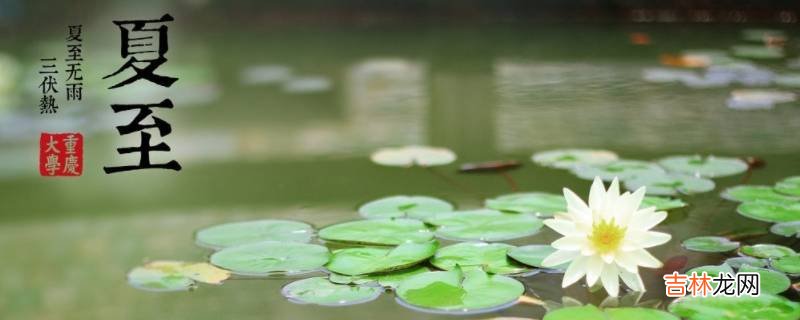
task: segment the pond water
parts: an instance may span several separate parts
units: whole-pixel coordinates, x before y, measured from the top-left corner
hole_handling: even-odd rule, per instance
[[[744,182],[770,185],[784,177],[800,174],[800,104],[780,104],[769,110],[745,111],[728,108],[725,101],[736,86],[698,89],[670,83],[648,83],[641,78],[644,68],[658,67],[660,54],[691,49],[727,49],[742,42],[739,26],[671,25],[651,26],[631,25],[375,28],[251,28],[247,31],[214,29],[208,26],[176,27],[170,60],[181,79],[171,91],[177,108],[164,114],[175,130],[167,139],[184,168],[180,173],[152,172],[106,175],[99,168],[118,159],[113,149],[130,141],[116,136],[112,124],[126,119],[114,117],[106,105],[119,96],[110,96],[99,81],[90,82],[85,105],[59,115],[58,121],[45,121],[23,105],[1,105],[0,205],[0,313],[4,319],[346,319],[374,315],[386,319],[449,319],[453,317],[421,313],[403,307],[388,293],[366,304],[334,308],[293,304],[282,297],[279,289],[291,280],[230,280],[220,287],[203,285],[197,291],[159,294],[135,290],[127,285],[124,274],[147,259],[204,260],[210,252],[193,245],[193,231],[212,224],[259,218],[284,218],[305,221],[319,227],[358,218],[357,205],[394,194],[421,194],[445,199],[464,209],[479,208],[484,199],[513,191],[499,174],[457,174],[458,163],[516,158],[524,166],[510,173],[521,191],[559,192],[565,186],[586,197],[590,183],[565,171],[538,166],[529,160],[532,153],[555,148],[595,148],[613,150],[624,158],[648,160],[676,154],[711,154],[736,157],[757,156],[767,164],[749,174],[716,179],[715,191],[682,197],[689,207],[670,211],[668,219],[656,229],[673,234],[672,241],[650,251],[661,260],[687,255],[688,267],[721,263],[727,255],[691,253],[681,248],[680,241],[695,236],[766,231],[769,225],[742,217],[735,212],[736,203],[719,198],[719,191]],[[62,128],[82,130],[87,139],[86,172],[79,179],[43,179],[34,170],[38,132]],[[376,166],[368,158],[376,148],[409,144],[444,146],[458,153],[459,162],[430,171]],[[606,296],[577,285],[561,290],[559,274],[540,274],[522,279],[528,295],[561,302],[563,295],[598,306]],[[98,40],[88,77],[101,76],[114,67],[114,56]],[[653,299],[665,304],[661,270],[643,271],[646,288],[642,301]],[[505,310],[472,318],[511,316],[538,318],[544,314],[542,307],[521,303]],[[7,52],[26,71],[38,57],[33,47],[10,47]],[[514,245],[550,243],[559,236],[548,229],[536,235],[506,242]],[[4,94],[30,102],[30,85],[25,81]],[[653,44],[635,47],[628,38],[631,32],[647,32]],[[745,242],[789,244],[786,239],[768,235]],[[777,71],[787,71],[785,60],[757,63]],[[284,79],[286,71],[302,77],[290,84]],[[93,25],[100,37],[112,29]],[[132,90],[124,94],[141,98],[143,93]],[[59,45],[59,36],[42,39]],[[795,42],[787,50],[791,54],[797,50]]]

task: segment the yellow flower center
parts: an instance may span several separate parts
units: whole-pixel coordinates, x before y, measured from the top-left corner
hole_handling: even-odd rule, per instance
[[[625,235],[626,229],[616,224],[612,218],[610,221],[602,220],[598,223],[593,224],[592,232],[588,237],[590,242],[596,251],[601,254],[616,251],[620,246]]]

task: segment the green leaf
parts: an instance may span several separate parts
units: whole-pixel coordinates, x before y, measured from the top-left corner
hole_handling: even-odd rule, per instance
[[[242,244],[266,241],[298,242],[305,243],[309,242],[313,234],[313,229],[310,225],[300,222],[288,220],[273,220],[270,219],[241,222],[229,223],[213,226],[199,230],[195,235],[196,242],[199,246],[215,249],[219,249]]]
[[[526,213],[533,213],[541,217],[549,217],[556,213],[566,211],[566,201],[562,195],[539,192],[531,192],[527,193],[516,193],[499,196],[485,201],[485,205],[487,208],[505,212]]]
[[[656,210],[661,211],[674,209],[681,208],[687,206],[687,203],[686,203],[680,199],[676,199],[664,197],[645,196],[640,206],[640,208],[656,207]]]
[[[762,221],[778,223],[783,222],[800,221],[800,203],[797,203],[786,205],[776,203],[760,202],[748,202],[740,204],[737,208],[737,212],[742,215],[749,218]]]
[[[679,318],[666,312],[656,309],[636,307],[612,308],[607,308],[602,310],[592,305],[580,306],[562,308],[546,314],[543,320],[637,320],[647,319],[648,320],[679,320]]]
[[[378,219],[360,220],[336,224],[326,227],[319,231],[319,237],[323,240],[372,245],[397,245],[409,242],[427,242],[433,238],[433,234],[420,220],[410,219],[394,218],[396,219]]]
[[[782,194],[776,192],[772,187],[756,185],[741,185],[733,187],[727,189],[721,193],[721,197],[728,200],[740,202],[765,202],[783,204],[788,204],[797,202],[798,199]]]
[[[616,160],[608,163],[600,164],[585,164],[572,167],[571,172],[580,178],[592,181],[595,177],[599,177],[605,181],[611,181],[615,178],[622,180],[630,179],[643,174],[660,174],[665,172],[663,168],[654,163],[645,161],[635,160]]]
[[[453,211],[453,205],[448,202],[433,197],[421,196],[405,196],[404,195],[387,197],[371,201],[359,207],[358,211],[361,216],[365,218],[402,218],[404,217],[418,219],[422,219],[443,212],[448,212]]]
[[[588,164],[604,164],[618,159],[618,156],[613,152],[605,150],[577,149],[559,149],[535,153],[532,157],[532,161],[543,166],[564,169],[568,169],[577,165]]]
[[[436,236],[446,239],[460,241],[476,240],[483,241],[501,241],[529,236],[538,233],[543,225],[542,221],[532,214],[528,213],[511,214],[487,209],[464,211],[437,214],[434,218],[425,219],[425,222],[436,226]]]
[[[423,167],[445,165],[456,161],[456,154],[450,150],[445,148],[440,148],[425,146],[416,146],[412,145],[398,148],[383,148],[376,151],[371,155],[371,159],[374,163],[386,166],[396,166],[409,167],[415,165]]]
[[[770,229],[771,232],[775,234],[787,237],[791,237],[794,236],[800,238],[800,220],[796,221],[791,221],[778,223],[773,225]]]
[[[783,194],[796,197],[800,197],[800,176],[792,176],[794,177],[789,177],[782,180],[775,184],[774,190],[781,194]]]
[[[740,257],[732,257],[725,260],[724,264],[731,266],[732,268],[739,269],[743,265],[748,265],[756,267],[763,267],[767,266],[767,261],[762,259],[755,258],[747,256]]]
[[[210,262],[217,266],[229,270],[236,275],[255,276],[266,276],[279,273],[294,275],[320,270],[323,265],[328,262],[329,254],[328,249],[320,245],[286,242],[265,241],[261,242],[231,247],[218,251],[211,255]]]
[[[431,271],[428,267],[418,265],[408,268],[385,273],[366,275],[350,276],[333,273],[329,274],[329,281],[340,284],[363,284],[374,283],[376,282],[383,287],[387,288],[396,289],[400,282],[414,275]]]
[[[381,272],[386,272],[403,269],[426,260],[435,254],[439,242],[433,241],[422,243],[405,243],[391,249],[385,248],[366,247],[362,248],[347,248],[334,251],[330,260],[326,266],[330,271],[341,274],[348,275],[357,275]]]
[[[625,181],[626,188],[630,190],[635,190],[641,187],[647,187],[647,195],[666,195],[671,196],[679,193],[686,194],[690,194],[706,192],[713,190],[715,186],[714,182],[704,178],[700,178],[683,174],[675,173],[662,173],[660,174],[645,174],[634,177]]]
[[[128,283],[135,288],[147,291],[165,292],[170,291],[185,291],[193,289],[196,285],[194,281],[178,272],[171,272],[163,269],[144,266],[145,267],[137,267],[130,271],[127,276]]]
[[[511,278],[499,275],[489,275],[479,269],[473,269],[462,272],[458,269],[448,271],[427,272],[413,276],[401,282],[397,288],[398,299],[405,305],[418,310],[436,313],[467,314],[482,313],[496,310],[513,305],[524,292],[524,286],[518,281]]]
[[[768,269],[750,266],[748,265],[743,265],[739,270],[739,272],[755,272],[760,274],[760,285],[761,293],[774,294],[778,294],[787,290],[791,284],[790,279],[784,274],[780,272]]]
[[[516,263],[510,260],[507,255],[508,251],[515,247],[504,243],[465,242],[451,245],[439,249],[431,260],[431,264],[443,270],[451,270],[458,266],[463,268],[468,267],[481,267],[485,272],[497,274],[515,274],[525,272],[531,270],[524,266]]]
[[[565,270],[570,263],[565,263],[559,266],[553,267],[544,267],[541,262],[549,255],[556,251],[556,249],[549,245],[526,245],[528,246],[513,247],[508,251],[507,255],[516,261],[517,261],[526,265],[547,269]]]
[[[760,258],[776,258],[791,255],[796,253],[793,249],[784,246],[772,244],[758,244],[752,245],[742,246],[739,251],[741,254],[753,257]]]
[[[793,320],[800,318],[800,303],[791,301],[783,297],[763,293],[757,297],[748,296],[734,297],[719,296],[711,297],[694,297],[688,296],[674,300],[669,306],[668,310],[674,314],[690,320]]]
[[[707,178],[714,178],[735,175],[746,171],[749,167],[745,162],[739,159],[723,157],[693,155],[691,156],[673,156],[660,159],[658,163],[668,171],[671,172]]]
[[[381,294],[382,289],[378,287],[366,286],[353,286],[333,283],[323,277],[314,277],[292,282],[282,288],[281,294],[294,303],[309,304],[313,304],[327,306],[339,306],[359,304],[371,301],[377,298]]]
[[[683,241],[682,245],[686,250],[701,252],[725,252],[737,249],[741,243],[733,241],[726,238],[715,236],[701,236],[699,237],[694,237]]]
[[[739,45],[731,47],[732,53],[734,56],[738,57],[754,59],[776,59],[784,57],[784,52],[782,47],[769,47],[761,45]]]
[[[770,264],[771,268],[777,271],[785,273],[793,276],[800,275],[800,254],[794,254],[776,258],[771,260]]]
[[[708,276],[713,277],[717,277],[721,273],[726,273],[733,274],[734,272],[730,265],[724,264],[720,265],[709,265],[696,267],[689,270],[684,274],[689,275],[693,273],[700,275],[704,272],[706,272]]]

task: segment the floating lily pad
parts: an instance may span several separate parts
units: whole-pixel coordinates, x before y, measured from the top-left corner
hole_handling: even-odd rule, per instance
[[[423,266],[416,266],[408,268],[394,271],[387,273],[368,275],[349,276],[333,273],[329,274],[329,280],[334,283],[343,284],[365,284],[377,282],[381,286],[394,289],[399,285],[399,283],[412,276],[418,274],[428,272],[431,270],[427,267]]]
[[[762,294],[766,293],[769,294],[778,294],[789,289],[791,282],[789,278],[784,274],[780,272],[764,268],[755,267],[747,265],[743,265],[739,270],[739,272],[754,272],[760,274],[760,289]]]
[[[328,279],[322,277],[313,277],[311,278],[295,281],[283,287],[281,292],[283,296],[295,303],[308,304],[313,304],[327,306],[339,306],[352,305],[371,301],[380,296],[382,289],[378,287],[368,286],[355,286],[331,283]]]
[[[732,268],[739,269],[743,265],[748,265],[756,267],[767,267],[767,261],[762,259],[755,258],[747,256],[742,256],[740,257],[732,257],[725,260],[724,263],[732,267]]]
[[[362,217],[369,218],[392,218],[405,217],[417,219],[421,219],[443,212],[448,212],[453,211],[453,205],[448,202],[433,197],[421,196],[392,196],[371,201],[361,206],[358,211]]]
[[[784,50],[780,47],[772,47],[756,45],[738,45],[731,48],[733,56],[754,59],[776,59],[784,57]]]
[[[733,241],[723,237],[711,236],[701,236],[699,237],[694,237],[683,241],[682,246],[688,250],[700,252],[725,252],[737,249],[741,243]]]
[[[723,157],[692,155],[694,156],[673,156],[660,159],[658,163],[668,171],[701,177],[712,178],[728,176],[738,174],[744,172],[748,169],[748,165],[740,159]]]
[[[530,269],[509,259],[507,255],[508,251],[514,248],[514,246],[501,243],[467,242],[450,245],[439,249],[431,260],[431,264],[443,270],[451,270],[458,266],[462,268],[471,267],[479,267],[487,272],[497,274],[516,274],[531,270]]]
[[[622,180],[630,179],[638,175],[647,174],[657,174],[666,172],[657,164],[651,162],[636,160],[616,160],[608,163],[602,164],[579,165],[572,167],[571,171],[580,178],[588,180],[592,180],[596,177],[600,177],[603,181],[611,181],[615,178]]]
[[[765,319],[774,320],[794,320],[800,318],[800,303],[791,301],[786,298],[780,296],[762,293],[759,297],[748,296],[734,297],[721,296],[709,297],[695,297],[687,296],[674,300],[667,309],[672,313],[690,320],[761,320]]]
[[[428,223],[437,226],[436,236],[447,239],[461,241],[473,240],[486,241],[500,241],[524,237],[538,233],[543,225],[542,221],[532,214],[528,213],[521,213],[515,214],[483,209],[483,210],[462,211],[438,214],[434,217],[424,220]]]
[[[775,184],[774,189],[779,193],[788,195],[793,196],[800,196],[800,176],[792,176],[794,177],[789,177],[782,180]]]
[[[435,254],[439,242],[433,241],[422,243],[404,243],[392,249],[386,248],[367,247],[359,248],[347,248],[334,251],[329,262],[326,266],[330,271],[345,275],[358,275],[382,272],[386,272],[403,269],[428,259]]]
[[[666,196],[676,195],[679,193],[686,194],[690,194],[706,192],[713,190],[715,186],[714,182],[708,179],[702,178],[676,173],[666,173],[664,174],[648,174],[640,175],[625,181],[625,186],[630,190],[635,190],[641,187],[647,187],[647,195],[668,195]]]
[[[415,165],[423,167],[445,165],[456,161],[456,155],[450,149],[424,146],[406,146],[397,148],[385,148],[377,150],[371,155],[371,159],[374,163],[387,166],[394,166],[409,167]]]
[[[748,202],[740,204],[737,208],[737,212],[742,215],[750,218],[762,221],[778,223],[783,222],[800,221],[800,203],[788,204],[786,205],[777,203],[761,202]]]
[[[196,285],[195,281],[185,276],[179,272],[172,272],[157,268],[150,268],[146,266],[135,268],[128,273],[127,278],[129,284],[134,287],[141,290],[162,292],[171,291],[184,291],[193,289]]]
[[[795,254],[796,252],[792,249],[788,247],[779,245],[771,244],[758,244],[754,245],[742,246],[739,250],[741,254],[753,257],[760,258],[777,258],[781,257]]]
[[[516,261],[527,265],[545,269],[550,269],[565,270],[570,263],[566,263],[555,267],[545,267],[542,265],[542,261],[551,254],[557,250],[549,245],[525,245],[527,246],[513,247],[508,251],[507,255]]]
[[[777,258],[771,260],[770,265],[772,269],[794,276],[800,274],[800,254],[794,254]]]
[[[448,271],[440,271],[423,273],[411,277],[400,283],[396,291],[398,299],[403,305],[422,311],[436,313],[461,314],[471,314],[495,311],[513,305],[524,292],[524,286],[519,281],[500,275],[490,275],[478,269],[467,270],[463,272],[459,269]]]
[[[686,271],[685,275],[691,275],[693,272],[700,276],[704,272],[706,272],[708,276],[712,277],[716,277],[722,273],[726,273],[733,274],[734,272],[730,265],[724,264],[719,265],[709,265],[696,267]]]
[[[775,234],[787,237],[792,237],[792,236],[800,238],[800,220],[796,221],[782,222],[773,225],[770,229],[771,232]]]
[[[800,74],[796,73],[792,73],[790,74],[783,74],[775,76],[774,81],[776,85],[787,87],[793,87],[795,88],[800,87]]]
[[[640,208],[656,207],[656,210],[661,211],[674,209],[681,208],[687,206],[687,203],[680,199],[674,198],[676,199],[664,197],[647,196],[643,198]]]
[[[727,189],[721,193],[721,197],[728,200],[742,202],[767,202],[783,204],[793,203],[797,201],[798,199],[778,193],[771,187],[767,186],[751,185],[741,185],[733,187]]]
[[[765,42],[769,38],[781,38],[785,39],[786,35],[782,30],[770,29],[746,29],[742,31],[742,36],[744,40],[758,42]]]
[[[618,159],[618,156],[613,152],[605,150],[577,149],[561,149],[557,150],[552,150],[535,153],[532,157],[532,161],[542,166],[566,169],[572,168],[577,165],[588,164],[604,164]]]
[[[288,220],[257,220],[253,221],[228,223],[205,228],[198,231],[195,236],[197,244],[201,246],[215,249],[219,249],[232,246],[263,241],[278,241],[299,242],[304,243],[309,242],[313,234],[313,229],[310,225],[300,222]]]
[[[409,242],[427,242],[433,238],[433,234],[420,220],[395,218],[397,219],[380,219],[360,220],[336,224],[326,227],[319,231],[319,237],[324,240],[372,245],[397,245]]]
[[[327,248],[319,245],[301,243],[266,241],[225,248],[211,255],[210,262],[217,266],[229,270],[236,275],[255,276],[267,276],[273,274],[300,274],[320,270],[328,261],[330,253]]]
[[[533,213],[541,217],[549,217],[556,213],[566,211],[566,201],[562,195],[539,192],[531,192],[527,193],[516,193],[499,196],[485,201],[485,205],[487,208],[505,212],[526,213]]]
[[[568,307],[555,310],[546,314],[543,320],[573,320],[577,319],[584,320],[633,320],[637,319],[670,320],[679,320],[679,318],[664,311],[648,308],[633,307],[615,308],[607,308],[602,310],[592,305]]]

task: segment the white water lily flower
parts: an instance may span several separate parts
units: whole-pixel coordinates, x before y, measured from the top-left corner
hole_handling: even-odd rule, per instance
[[[606,191],[601,179],[596,177],[591,187],[588,205],[573,192],[566,188],[562,189],[567,203],[567,212],[556,214],[553,219],[545,220],[544,224],[564,236],[551,244],[557,250],[544,259],[542,264],[546,267],[553,267],[569,262],[561,286],[566,287],[576,282],[585,276],[587,285],[594,286],[599,280],[610,296],[617,296],[619,292],[619,277],[630,288],[635,291],[645,291],[642,280],[638,273],[638,267],[659,268],[663,264],[644,249],[666,243],[671,239],[671,235],[649,230],[666,218],[667,213],[663,211],[656,211],[655,207],[639,208],[645,194],[645,187],[641,187],[633,193],[627,192],[620,194],[618,181],[616,177]]]

